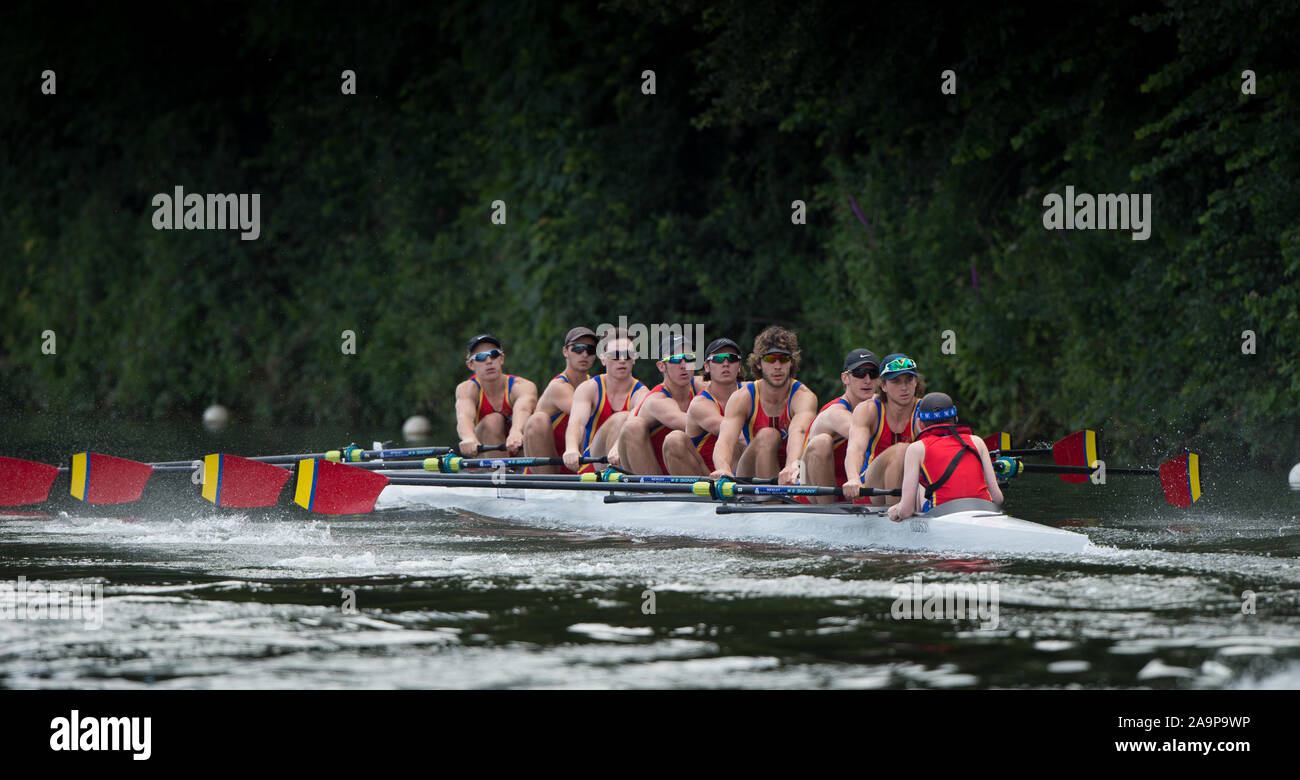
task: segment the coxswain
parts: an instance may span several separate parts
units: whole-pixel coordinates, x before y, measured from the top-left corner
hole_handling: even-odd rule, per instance
[[[1001,505],[1004,499],[985,442],[972,434],[969,427],[960,425],[955,406],[950,397],[942,393],[929,393],[922,398],[917,409],[917,425],[920,429],[918,439],[906,447],[904,458],[901,501],[887,509],[890,519],[898,521],[917,513],[918,507],[923,512],[953,500],[965,498],[978,498]]]
[[[460,451],[463,457],[476,458],[480,445],[505,445],[508,455],[517,456],[522,452],[524,429],[537,401],[537,387],[528,379],[503,373],[505,355],[500,340],[484,332],[468,341],[466,365],[474,375],[458,384],[455,394],[455,407]]]

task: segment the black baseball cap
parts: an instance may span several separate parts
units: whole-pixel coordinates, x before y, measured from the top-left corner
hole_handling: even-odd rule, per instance
[[[496,337],[488,333],[483,333],[472,338],[467,344],[467,354],[473,354],[475,346],[482,342],[490,342],[500,349],[502,346],[501,341]]]
[[[709,343],[708,347],[706,348],[705,355],[707,357],[726,351],[739,355],[741,354],[741,350],[738,344],[732,340],[727,338],[719,338]]]
[[[566,346],[575,342],[579,339],[585,337],[590,337],[597,340],[595,332],[588,328],[583,326],[573,327],[566,335],[564,342]]]
[[[879,367],[879,360],[871,351],[864,349],[854,349],[847,354],[844,360],[844,371],[849,372],[860,366],[868,364]]]

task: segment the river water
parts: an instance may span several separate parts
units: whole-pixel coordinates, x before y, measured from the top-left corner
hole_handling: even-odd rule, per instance
[[[347,517],[315,516],[293,506],[239,512],[216,508],[201,499],[186,475],[154,475],[141,503],[99,508],[62,497],[0,519],[0,584],[102,588],[102,626],[96,620],[0,619],[0,688],[859,688],[1300,688],[1300,494],[1287,488],[1285,473],[1238,473],[1203,460],[1206,497],[1188,510],[1166,506],[1154,478],[1112,476],[1105,486],[1068,485],[1044,474],[1018,477],[1007,491],[1010,514],[1086,533],[1099,549],[1079,555],[969,555],[775,545],[749,541],[640,536],[510,522],[445,510],[401,509]],[[0,427],[0,454],[61,464],[82,448],[142,460],[173,460],[218,451],[249,454],[318,451],[355,440],[368,445],[376,433],[334,429],[237,429],[215,436],[195,427],[86,421],[76,426],[38,419]],[[907,619],[898,614],[898,589],[918,583],[996,585],[996,615]]]

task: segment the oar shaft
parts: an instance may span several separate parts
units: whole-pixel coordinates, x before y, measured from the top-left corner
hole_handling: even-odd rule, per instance
[[[1077,474],[1089,475],[1095,472],[1095,468],[1083,466],[1074,466],[1043,464],[1022,463],[1020,470],[1027,472]],[[1158,475],[1160,470],[1152,468],[1139,468],[1111,467],[1107,466],[1105,470],[1107,475],[1116,474],[1131,474]]]
[[[384,459],[436,457],[451,454],[457,450],[453,447],[430,447],[383,450],[367,450],[353,449],[333,450],[328,452],[285,455],[253,456],[245,459],[272,464],[295,464],[304,459],[320,459],[338,462],[362,462],[380,459]],[[201,459],[149,463],[155,467],[191,467],[195,460]],[[481,445],[477,448],[480,453],[505,449],[504,445]]]
[[[389,477],[389,484],[419,486],[474,487],[505,487],[525,489],[560,489],[693,494],[725,498],[740,496],[842,496],[842,489],[838,487],[812,486],[752,485],[720,480],[716,483],[706,479],[688,477],[686,482],[619,481],[615,482],[585,481],[578,476],[566,475],[548,475],[560,478],[553,480],[538,479],[541,475],[487,475],[483,474],[445,475],[424,474],[407,477]],[[859,493],[864,496],[883,495],[901,495],[901,489],[883,490],[863,487]]]

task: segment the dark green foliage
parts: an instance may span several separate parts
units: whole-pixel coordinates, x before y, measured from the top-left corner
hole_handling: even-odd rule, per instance
[[[182,6],[163,35],[146,11],[93,10],[76,24],[20,8],[0,28],[6,111],[0,113],[0,279],[6,296],[0,336],[0,402],[16,415],[39,409],[138,417],[191,416],[215,400],[262,420],[353,420],[390,427],[417,409],[446,419],[467,335],[488,328],[506,338],[510,370],[541,380],[559,368],[558,339],[571,325],[618,321],[705,322],[707,333],[747,340],[772,321],[798,329],[805,351],[803,376],[825,402],[839,393],[839,360],[849,347],[909,352],[981,429],[1044,437],[1098,425],[1157,450],[1245,438],[1262,454],[1291,458],[1297,435],[1300,227],[1295,3],[1179,2],[1042,10],[907,5],[643,2],[605,4],[458,2],[435,7]],[[189,192],[261,192],[262,238],[246,243],[232,232],[154,231],[150,198],[180,184]],[[1150,240],[1133,242],[1128,231],[1045,231],[1042,198],[1069,185],[1088,193],[1151,192],[1155,212]],[[58,72],[58,96],[38,93],[42,69]],[[340,95],[341,70],[357,71],[358,95]],[[40,333],[57,331],[58,356],[42,356]],[[807,226],[791,225],[791,201],[808,203]],[[959,93],[940,95],[940,73],[955,70]],[[507,203],[508,225],[490,224],[491,202]],[[357,355],[340,354],[342,330],[356,331]],[[1241,70],[1257,73],[1257,95],[1241,94]],[[657,95],[640,92],[644,69],[656,71]],[[1258,354],[1242,354],[1242,331],[1256,332]],[[956,335],[956,355],[941,351],[945,330]]]

